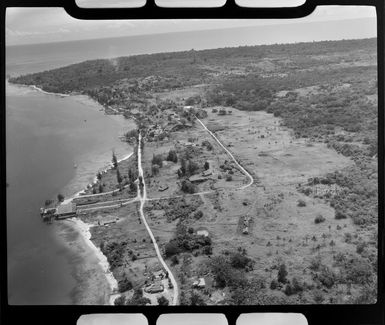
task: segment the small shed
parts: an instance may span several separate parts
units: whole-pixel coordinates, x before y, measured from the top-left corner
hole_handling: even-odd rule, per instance
[[[203,278],[199,278],[198,280],[193,282],[193,287],[196,288],[205,288],[206,282],[205,284],[205,279]]]
[[[209,233],[207,229],[201,228],[202,229],[198,229],[196,232],[197,235],[199,236],[203,236],[208,237],[209,235]]]
[[[208,180],[208,178],[203,176],[197,175],[191,175],[193,176],[189,177],[189,181],[192,183],[200,183],[204,182]]]
[[[156,293],[163,292],[164,288],[162,284],[160,283],[156,283],[152,284],[144,289],[145,292],[150,293]]]
[[[118,220],[119,222],[119,218],[115,216],[105,216],[107,217],[102,217],[98,222],[99,225],[104,226],[105,226],[116,223]]]
[[[158,191],[162,192],[168,189],[170,187],[168,185],[164,184],[162,186],[161,184],[158,188]]]
[[[153,275],[155,279],[163,279],[165,276],[165,274],[163,270],[160,270],[153,272]]]
[[[209,169],[205,171],[202,173],[202,176],[206,177],[211,176],[213,172],[211,171],[213,170]]]

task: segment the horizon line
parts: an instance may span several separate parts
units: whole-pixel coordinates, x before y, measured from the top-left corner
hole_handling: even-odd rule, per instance
[[[277,22],[276,24],[260,25],[243,26],[231,27],[215,28],[203,29],[195,29],[183,31],[158,32],[152,33],[138,34],[106,37],[78,39],[61,41],[44,42],[13,44],[8,45],[6,40],[5,48],[24,46],[43,45],[56,44],[60,44],[74,42],[82,42],[99,40],[120,39],[120,38],[137,37],[160,35],[177,34],[199,32],[219,31],[228,30],[246,29],[262,27],[262,28],[278,26],[287,25],[313,24],[317,24],[329,22],[341,22],[363,20],[367,20],[378,19],[375,15],[374,17],[351,18],[343,19],[334,19],[315,21],[300,21],[292,23],[288,22],[284,22],[291,19],[286,19],[281,22]],[[272,43],[275,44],[287,44],[285,43]],[[357,38],[360,39],[365,39],[369,37],[363,37],[365,38]],[[368,38],[376,38],[377,36],[370,37]],[[253,19],[244,19],[247,20],[255,20]],[[233,20],[231,19],[224,19],[227,20]],[[293,42],[296,43],[302,43],[300,42]]]

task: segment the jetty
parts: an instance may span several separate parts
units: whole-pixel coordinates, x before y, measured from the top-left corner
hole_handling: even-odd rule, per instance
[[[40,214],[43,221],[48,222],[52,222],[53,219],[58,220],[69,218],[76,216],[77,212],[77,208],[76,203],[72,202],[70,202],[65,204],[61,204],[54,208],[41,208],[40,210]]]

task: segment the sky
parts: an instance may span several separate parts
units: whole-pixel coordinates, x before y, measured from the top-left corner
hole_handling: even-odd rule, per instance
[[[181,20],[79,20],[71,17],[61,8],[7,8],[6,13],[6,46],[14,45],[44,43],[77,40],[137,35],[163,33],[226,28],[248,26],[283,24],[293,24],[307,22],[313,22],[364,18],[376,16],[374,7],[332,6],[318,7],[311,15],[300,19],[272,20],[213,20],[201,20],[195,19]],[[353,22],[355,29],[360,21]],[[247,2],[252,0],[237,0]],[[110,0],[122,2],[122,0]]]
[[[248,314],[241,314],[237,320],[235,325],[308,325],[306,318],[302,314],[290,313],[252,313]]]
[[[207,324],[214,325],[228,325],[226,317],[222,314],[164,314],[159,317],[155,325],[209,325]],[[258,324],[253,324],[256,325]]]
[[[148,322],[145,316],[141,314],[90,314],[86,315],[82,315],[77,321],[77,325],[148,325]]]

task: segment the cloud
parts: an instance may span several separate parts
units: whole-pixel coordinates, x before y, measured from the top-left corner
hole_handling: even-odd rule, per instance
[[[67,14],[63,8],[8,8],[6,11],[6,39],[7,45],[38,43],[75,40],[124,36],[163,33],[182,31],[212,29],[259,25],[288,24],[303,22],[334,20],[369,17],[375,17],[375,12],[374,7],[369,7],[326,6],[322,7],[318,7],[314,13],[305,18],[300,19],[276,20],[255,20],[251,19],[245,20],[240,19],[230,20],[226,20],[222,19],[218,20],[202,20],[196,19],[184,20],[180,19],[168,20],[80,20],[73,18]]]

